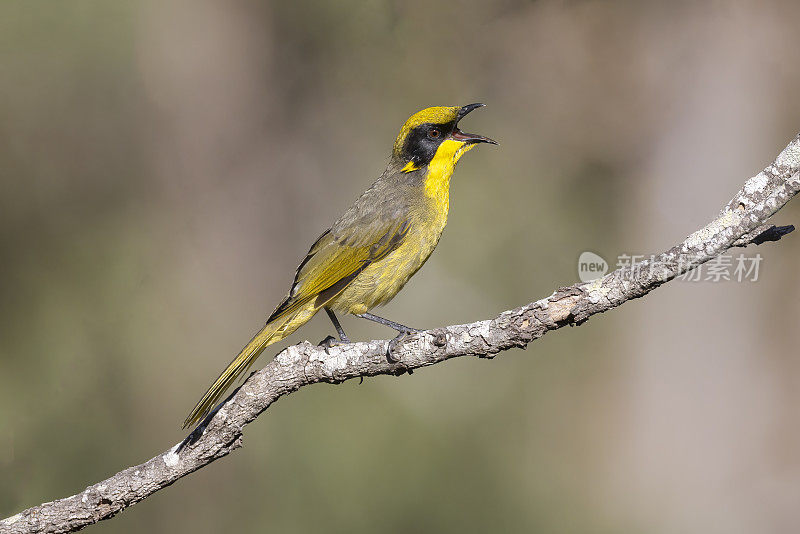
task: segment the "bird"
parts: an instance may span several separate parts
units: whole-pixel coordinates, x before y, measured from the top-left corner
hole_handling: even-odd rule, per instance
[[[370,313],[371,308],[388,303],[424,264],[438,244],[448,218],[450,180],[457,162],[465,153],[481,143],[499,144],[488,137],[463,132],[458,128],[460,119],[485,104],[475,103],[470,105],[429,107],[414,114],[404,123],[396,139],[385,171],[314,243],[296,270],[289,292],[268,318],[266,324],[250,341],[219,376],[199,401],[184,422],[184,429],[203,421],[225,392],[253,363],[266,347],[285,338],[308,321],[321,309],[327,313],[338,335],[338,341],[330,335],[320,343],[327,349],[336,344],[350,342],[334,312],[342,312],[385,325],[399,332],[398,338],[418,330]]]

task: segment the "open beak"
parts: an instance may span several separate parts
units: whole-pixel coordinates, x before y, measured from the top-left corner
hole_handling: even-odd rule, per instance
[[[461,132],[458,127],[458,123],[462,118],[475,109],[486,106],[485,104],[479,103],[474,103],[462,107],[459,111],[456,120],[456,125],[449,137],[454,140],[462,142],[466,144],[483,143],[498,144],[497,142],[487,137],[476,134]]]

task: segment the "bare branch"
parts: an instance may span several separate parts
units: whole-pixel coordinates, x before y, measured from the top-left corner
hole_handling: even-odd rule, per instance
[[[765,222],[800,190],[800,139],[798,135],[765,170],[749,180],[711,223],[690,235],[681,243],[647,261],[614,271],[599,279],[559,289],[548,297],[502,313],[493,319],[436,329],[409,336],[400,342],[393,355],[400,360],[392,363],[386,359],[387,341],[373,341],[333,347],[329,352],[305,342],[283,350],[261,370],[253,374],[229,399],[208,422],[207,427],[198,429],[182,443],[140,465],[126,469],[76,495],[33,507],[0,522],[0,533],[68,533],[111,517],[183,477],[240,447],[244,427],[278,399],[308,385],[320,382],[337,383],[353,378],[381,375],[397,375],[460,356],[490,357],[511,347],[523,347],[552,330],[583,323],[592,316],[612,309],[629,300],[641,297],[663,284],[736,246],[779,239],[794,228],[768,226]]]

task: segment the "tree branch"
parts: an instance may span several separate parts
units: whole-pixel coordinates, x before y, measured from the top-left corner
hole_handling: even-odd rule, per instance
[[[521,347],[562,326],[582,324],[592,316],[612,309],[629,300],[641,297],[663,284],[734,247],[778,239],[795,228],[769,226],[764,223],[800,190],[800,139],[798,135],[781,153],[772,164],[747,182],[711,223],[687,237],[683,242],[652,258],[612,272],[599,279],[558,289],[548,297],[502,313],[493,319],[435,329],[410,336],[401,341],[393,354],[397,362],[387,361],[387,341],[370,341],[334,347],[329,352],[305,342],[284,349],[261,370],[255,373],[199,428],[180,444],[140,465],[126,469],[76,495],[33,507],[0,522],[0,532],[18,534],[71,532],[110,517],[241,446],[243,428],[280,398],[308,385],[320,382],[337,383],[353,378],[381,375],[397,375],[460,356],[492,357],[499,352],[515,347]]]

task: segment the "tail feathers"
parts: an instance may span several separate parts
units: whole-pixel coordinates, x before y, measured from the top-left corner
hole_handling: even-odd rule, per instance
[[[193,426],[204,418],[213,408],[229,387],[244,373],[249,369],[264,349],[269,345],[279,341],[289,334],[284,327],[287,321],[272,321],[259,331],[220,375],[200,400],[183,423],[183,428]]]

